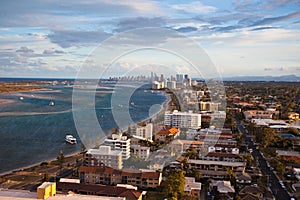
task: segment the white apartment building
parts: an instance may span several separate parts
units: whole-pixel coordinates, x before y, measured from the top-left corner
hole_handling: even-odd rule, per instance
[[[166,112],[165,114],[165,118],[164,122],[166,126],[169,126],[179,128],[187,128],[196,129],[201,127],[201,114],[193,113],[192,111],[186,112],[180,112],[176,110],[175,110],[171,113]]]
[[[111,147],[109,146],[101,146],[97,149],[89,149],[86,154],[85,157],[85,161],[88,166],[101,166],[103,165],[117,169],[122,169],[123,165],[122,158],[122,152],[119,150],[111,150]]]
[[[132,135],[142,139],[152,141],[153,133],[153,125],[152,123],[148,123],[144,125],[138,125],[132,128]]]
[[[127,160],[130,156],[130,139],[127,138],[127,136],[122,136],[122,134],[112,134],[112,137],[110,138],[105,139],[104,145],[109,146],[114,150],[120,150],[122,153],[122,158],[123,160]]]
[[[133,154],[138,156],[139,158],[147,160],[146,159],[149,157],[150,153],[150,147],[148,147],[137,145],[131,145],[131,149]]]

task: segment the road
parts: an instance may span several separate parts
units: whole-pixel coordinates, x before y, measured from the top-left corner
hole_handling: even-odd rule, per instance
[[[248,147],[248,149],[252,149],[252,155],[254,159],[258,160],[260,169],[264,175],[269,176],[269,182],[270,182],[272,186],[270,187],[273,194],[277,200],[287,200],[292,199],[286,190],[287,189],[283,189],[279,182],[280,181],[274,173],[274,171],[270,169],[267,165],[266,159],[263,156],[260,151],[257,150],[255,144],[254,146],[254,142],[249,138],[246,138],[246,143]],[[242,124],[239,123],[237,124],[239,131],[243,133],[243,135],[247,135],[248,132]]]

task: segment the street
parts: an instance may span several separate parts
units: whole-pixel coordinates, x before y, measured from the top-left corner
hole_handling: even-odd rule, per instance
[[[251,138],[246,138],[246,144],[248,148],[248,149],[252,149],[252,154],[253,158],[257,160],[259,164],[259,167],[264,176],[269,176],[269,183],[271,183],[271,187],[270,187],[273,194],[277,200],[288,200],[291,198],[286,190],[287,189],[283,189],[279,182],[280,181],[274,173],[274,171],[270,169],[267,165],[266,159],[262,156],[261,152],[257,150],[255,145],[254,144],[253,140],[249,139]],[[242,132],[246,136],[248,131],[247,131],[242,124],[238,123],[238,125],[237,125],[240,132]]]

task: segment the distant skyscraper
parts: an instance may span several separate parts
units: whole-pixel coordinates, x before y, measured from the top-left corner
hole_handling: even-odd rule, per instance
[[[162,74],[161,73],[160,80],[161,81],[163,82],[164,80],[164,75]]]
[[[188,74],[185,74],[184,77],[185,80],[187,81],[189,77],[188,78]]]

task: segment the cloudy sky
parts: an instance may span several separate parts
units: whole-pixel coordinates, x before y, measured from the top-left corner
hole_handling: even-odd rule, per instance
[[[104,67],[110,64],[97,62],[93,53],[105,41],[137,28],[156,27],[174,31],[180,35],[185,36],[197,43],[205,51],[220,73],[224,77],[242,75],[278,75],[291,74],[300,75],[300,0],[226,0],[176,1],[172,0],[160,1],[151,0],[147,1],[133,0],[128,1],[110,0],[32,0],[28,1],[20,0],[0,1],[0,77],[75,77],[80,68],[90,64],[90,68]],[[161,65],[178,69],[185,69],[189,63],[182,62],[167,55],[160,56],[159,52],[148,52],[130,54],[114,61],[115,67],[106,75],[113,75],[131,69],[148,65]],[[133,40],[141,46],[158,46],[168,41],[168,36],[143,32],[147,36],[146,40],[132,36],[126,40]],[[151,56],[157,58],[151,60]],[[115,44],[114,48],[119,47]]]

